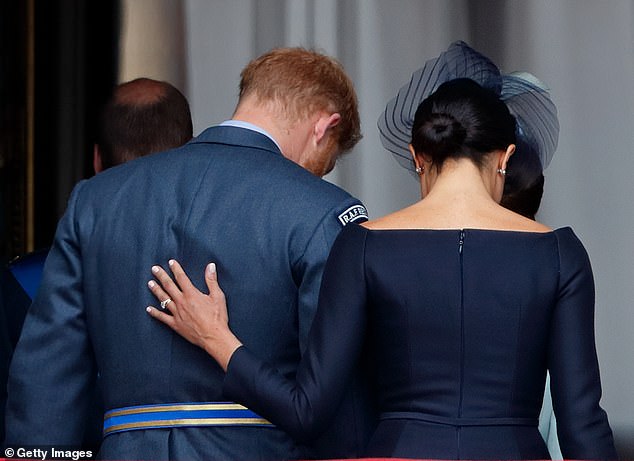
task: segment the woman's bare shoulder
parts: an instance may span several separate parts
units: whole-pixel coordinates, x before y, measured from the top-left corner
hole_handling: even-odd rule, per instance
[[[371,230],[392,229],[416,229],[420,228],[439,229],[466,228],[502,230],[530,232],[551,232],[553,229],[541,223],[508,210],[499,206],[480,208],[476,210],[463,210],[459,212],[422,206],[416,204],[362,224],[366,228]]]
[[[373,230],[388,229],[392,229],[411,228],[416,219],[416,213],[413,205],[396,211],[387,215],[368,221],[361,225],[367,228]]]
[[[542,223],[518,214],[509,210],[505,210],[505,212],[499,224],[501,228],[504,228],[508,230],[524,231],[529,232],[551,232],[552,228]]]

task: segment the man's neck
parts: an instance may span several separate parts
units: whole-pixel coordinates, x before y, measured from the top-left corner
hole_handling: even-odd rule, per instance
[[[257,126],[269,134],[279,147],[283,155],[290,160],[301,165],[301,155],[304,151],[308,135],[306,127],[303,125],[309,126],[305,122],[297,121],[292,123],[277,109],[273,105],[257,104],[250,101],[239,104],[231,119],[234,120],[244,122]]]
[[[281,152],[281,148],[277,142],[270,133],[269,133],[261,127],[249,122],[241,120],[231,119],[225,121],[220,124],[220,126],[232,126],[246,129],[257,132],[265,136],[275,143],[275,144]]]

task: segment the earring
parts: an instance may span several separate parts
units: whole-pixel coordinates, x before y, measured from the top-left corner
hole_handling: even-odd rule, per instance
[[[424,172],[424,166],[422,167],[418,167],[420,166],[416,167],[415,171],[419,176],[423,174]]]
[[[499,168],[497,169],[497,173],[498,173],[504,176],[506,175],[506,169]]]

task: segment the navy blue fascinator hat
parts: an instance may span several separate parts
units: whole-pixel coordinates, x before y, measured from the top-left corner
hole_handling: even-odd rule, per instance
[[[378,128],[383,146],[394,155],[399,164],[414,173],[415,167],[408,148],[412,135],[411,131],[416,111],[420,103],[429,96],[443,83],[458,78],[468,78],[498,94],[516,120],[516,135],[518,142],[515,155],[536,155],[543,171],[549,164],[557,147],[559,128],[556,108],[543,84],[529,73],[516,73],[503,75],[493,62],[460,40],[451,44],[448,49],[436,58],[428,60],[423,67],[413,73],[410,81],[399,90],[395,98],[389,101],[378,121]]]

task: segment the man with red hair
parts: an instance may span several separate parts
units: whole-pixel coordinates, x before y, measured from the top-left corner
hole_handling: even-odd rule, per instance
[[[146,315],[144,308],[154,300],[146,285],[150,266],[176,258],[193,273],[200,273],[210,259],[222,266],[224,288],[232,299],[232,325],[253,348],[286,375],[294,375],[316,307],[323,268],[332,243],[344,225],[368,218],[363,205],[348,193],[320,178],[334,167],[337,156],[353,147],[361,137],[356,95],[352,83],[338,62],[322,54],[299,48],[276,49],[250,62],[242,73],[239,101],[231,120],[209,128],[183,147],[139,159],[108,171],[78,185],[73,192],[48,259],[41,290],[28,315],[11,369],[7,441],[10,445],[79,446],[84,427],[87,389],[97,373],[106,412],[100,457],[107,459],[212,459],[216,460],[301,459],[315,454],[248,409],[224,400],[222,392],[223,373],[203,352]],[[317,456],[355,456],[363,443],[359,395],[353,391],[342,405],[337,427],[333,427]],[[160,303],[169,310],[169,298]],[[202,277],[194,282],[203,287]]]

